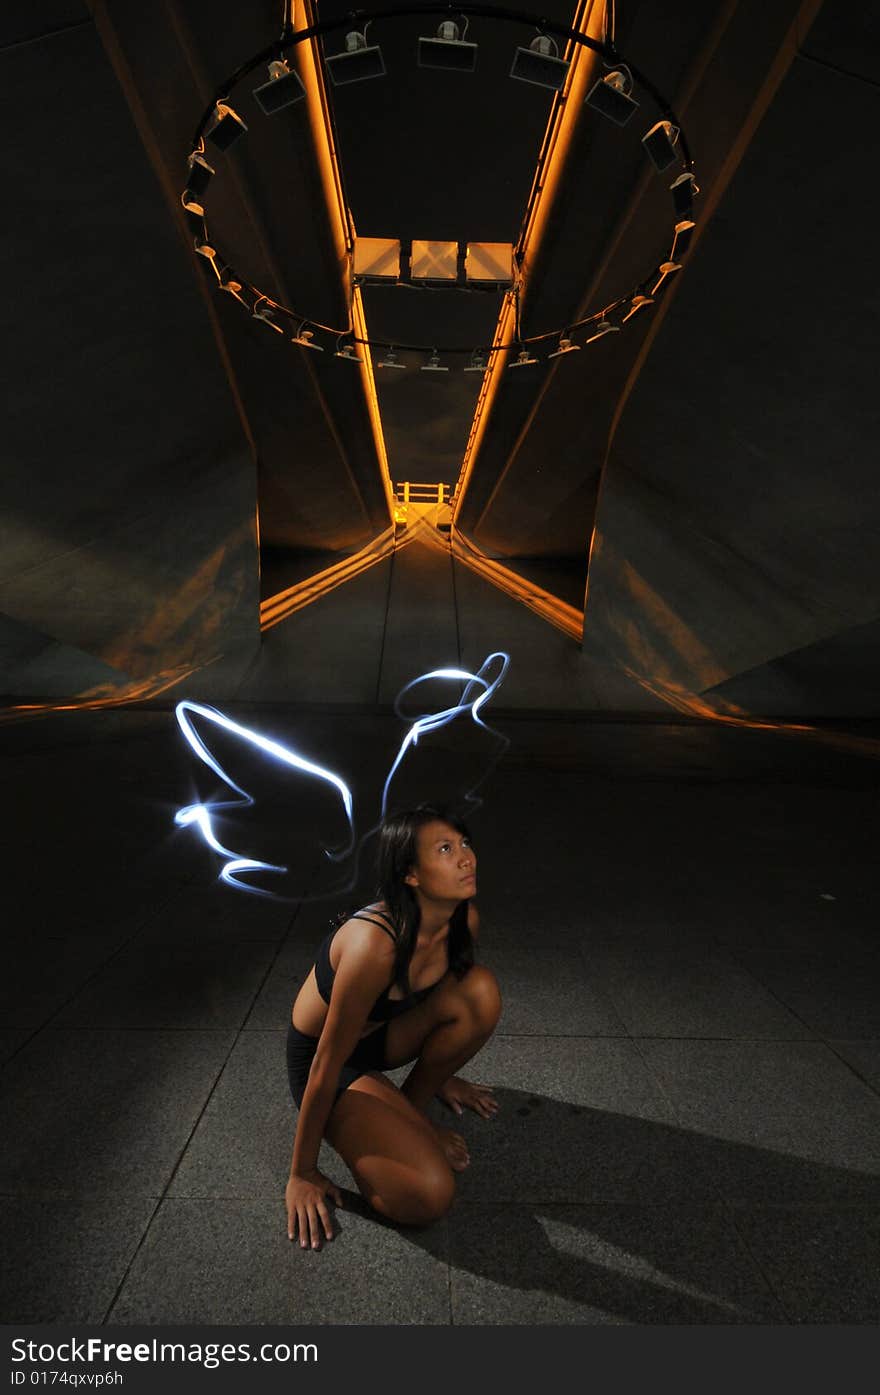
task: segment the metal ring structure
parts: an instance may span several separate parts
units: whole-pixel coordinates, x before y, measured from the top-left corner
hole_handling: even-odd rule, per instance
[[[210,260],[220,286],[231,291],[253,313],[255,304],[261,306],[263,320],[282,333],[282,326],[271,319],[311,325],[332,338],[375,349],[462,355],[492,355],[568,336],[580,327],[606,324],[608,317],[625,304],[633,307],[631,314],[654,299],[646,293],[649,284],[666,266],[678,271],[679,265],[670,259],[653,268],[648,277],[629,292],[588,316],[534,336],[516,337],[506,344],[437,345],[435,338],[425,345],[356,337],[350,322],[347,328],[325,325],[299,310],[289,309],[246,281],[220,259],[215,240],[209,237],[202,195],[212,175],[208,176],[201,191],[192,187],[193,157],[205,158],[205,135],[213,121],[219,104],[225,104],[239,83],[256,69],[282,58],[299,44],[341,30],[362,30],[373,21],[428,16],[477,18],[515,22],[597,53],[607,68],[627,68],[633,80],[654,102],[662,119],[676,128],[682,166],[681,173],[692,178],[693,163],[687,138],[676,113],[647,76],[625,58],[610,40],[600,41],[528,11],[477,4],[428,4],[370,10],[358,9],[295,31],[287,18],[281,36],[241,65],[217,90],[201,118],[195,132],[189,158],[191,176],[180,198],[195,234],[192,245]],[[690,239],[688,231],[683,239],[682,256]],[[689,229],[694,226],[689,214],[685,220]]]

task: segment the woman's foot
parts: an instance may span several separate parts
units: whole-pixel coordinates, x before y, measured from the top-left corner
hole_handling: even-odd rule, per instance
[[[469,1164],[469,1153],[464,1137],[450,1129],[435,1125],[434,1129],[440,1146],[451,1168],[455,1171],[463,1171]]]

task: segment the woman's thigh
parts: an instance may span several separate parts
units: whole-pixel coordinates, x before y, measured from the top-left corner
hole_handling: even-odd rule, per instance
[[[375,1208],[395,1219],[420,1223],[435,1219],[447,1209],[454,1192],[454,1177],[431,1125],[397,1089],[381,1075],[366,1074],[354,1081],[335,1103],[324,1135],[352,1172],[360,1190]]]
[[[385,1156],[405,1155],[414,1134],[424,1139],[432,1150],[440,1151],[435,1132],[429,1121],[389,1079],[375,1071],[359,1076],[338,1098],[325,1127],[325,1137],[348,1163],[350,1155],[372,1151]]]
[[[419,1054],[429,1033],[444,1023],[454,1021],[466,1010],[476,1031],[485,1028],[491,1033],[491,1026],[497,1019],[497,1007],[493,1016],[488,999],[494,994],[500,1006],[500,997],[494,975],[483,965],[475,965],[460,979],[449,972],[423,1002],[389,1022],[385,1042],[385,1069],[394,1069],[415,1059]]]

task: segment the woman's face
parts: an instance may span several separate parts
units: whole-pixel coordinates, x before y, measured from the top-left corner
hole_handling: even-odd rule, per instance
[[[423,825],[416,833],[417,860],[405,880],[410,885],[419,889],[426,898],[439,900],[460,901],[476,895],[476,856],[469,839],[445,821],[434,820]]]

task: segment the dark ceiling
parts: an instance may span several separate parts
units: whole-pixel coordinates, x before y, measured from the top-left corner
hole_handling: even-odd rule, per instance
[[[697,235],[684,270],[657,305],[585,351],[527,369],[503,374],[457,522],[483,550],[580,607],[588,591],[588,650],[705,690],[877,620],[880,610],[870,530],[876,526],[877,293],[870,179],[877,153],[880,22],[876,6],[797,0],[624,1],[616,6],[617,48],[654,82],[683,120],[700,186]],[[390,523],[361,375],[346,363],[284,344],[209,283],[193,251],[178,200],[193,131],[221,81],[281,32],[277,0],[45,1],[38,7],[20,1],[0,13],[0,62],[13,216],[5,222],[8,469],[0,605],[11,624],[30,624],[131,673],[136,666],[125,636],[140,625],[162,650],[162,622],[143,597],[143,575],[108,584],[97,554],[87,579],[66,564],[110,528],[113,555],[146,556],[160,516],[173,519],[161,545],[178,592],[189,584],[182,556],[194,525],[178,498],[182,479],[206,515],[201,577],[212,576],[218,624],[252,606],[259,576],[248,557],[260,546],[264,591],[364,545]],[[330,92],[345,195],[359,236],[517,242],[553,97],[507,77],[511,53],[534,30],[507,20],[472,20],[469,36],[481,46],[475,75],[424,72],[414,65],[415,40],[437,22],[406,17],[373,23],[389,76]],[[670,248],[670,173],[655,174],[638,139],[655,114],[646,98],[647,119],[620,130],[583,107],[521,310],[525,336],[557,329],[632,290]],[[231,99],[250,125],[248,139],[217,159],[209,212],[225,257],[269,294],[320,323],[345,323],[346,297],[303,105],[267,121],[250,95],[251,79]],[[391,479],[456,483],[470,430],[480,375],[420,372],[423,354],[401,352],[407,371],[375,374]],[[501,294],[365,286],[369,334],[396,343],[472,344],[492,339]],[[542,12],[565,25],[590,9],[556,0]],[[320,3],[321,20],[345,14],[346,5]]]

